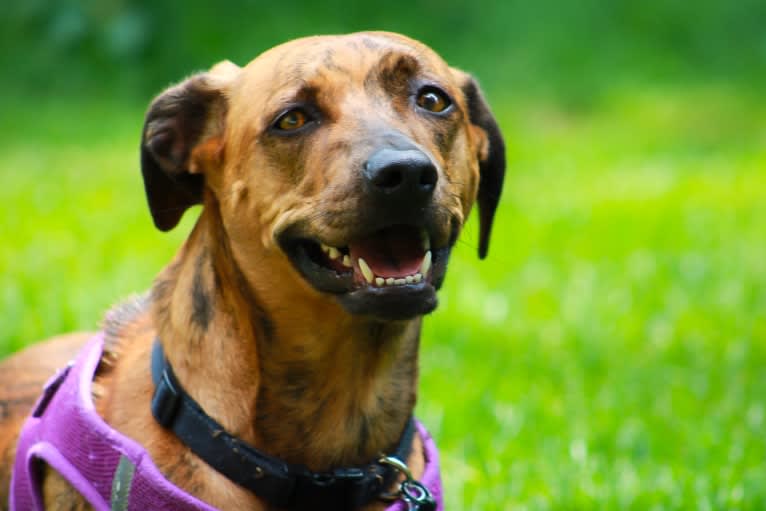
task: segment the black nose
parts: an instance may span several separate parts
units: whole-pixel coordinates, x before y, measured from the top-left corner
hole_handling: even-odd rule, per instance
[[[429,157],[421,151],[416,149],[408,149],[404,150],[388,148],[377,150],[364,165],[363,175],[368,188],[373,194],[395,200],[412,201],[422,201],[431,197],[434,191],[438,178],[437,170]]]

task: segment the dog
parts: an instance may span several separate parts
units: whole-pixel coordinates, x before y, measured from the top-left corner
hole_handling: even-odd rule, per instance
[[[379,495],[347,506],[380,511],[398,498],[414,508],[428,459],[423,449],[428,437],[420,427],[404,440],[416,401],[419,340],[422,316],[434,310],[451,251],[475,202],[479,209],[479,258],[485,258],[505,172],[504,142],[500,130],[473,76],[447,65],[431,48],[404,36],[380,31],[334,36],[306,37],[270,49],[242,68],[226,60],[162,92],[148,107],[140,145],[141,167],[152,222],[163,232],[175,228],[187,208],[202,204],[196,224],[175,258],[159,274],[149,292],[113,308],[105,317],[91,392],[96,413],[112,429],[140,444],[167,482],[217,509],[341,509],[312,498],[279,503],[238,483],[236,466],[225,475],[159,418],[155,405],[158,387],[176,385],[216,425],[235,446],[246,444],[286,464],[315,473],[348,474],[337,467],[363,467],[389,453],[404,443],[406,456],[391,474],[381,470],[377,477]],[[5,506],[22,426],[33,408],[41,415],[66,376],[65,371],[39,395],[44,382],[78,355],[93,334],[72,334],[29,347],[0,364],[0,502]],[[35,467],[44,509],[100,508],[46,459]],[[159,359],[159,380],[151,365]]]

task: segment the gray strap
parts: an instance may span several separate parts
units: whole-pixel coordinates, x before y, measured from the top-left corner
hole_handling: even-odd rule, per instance
[[[111,511],[127,511],[131,486],[135,471],[135,466],[126,456],[122,455],[116,469],[113,481],[111,496]]]

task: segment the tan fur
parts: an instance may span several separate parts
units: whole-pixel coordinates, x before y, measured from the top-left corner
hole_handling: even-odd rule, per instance
[[[366,206],[352,179],[383,126],[400,131],[433,157],[441,172],[434,198],[443,219],[431,244],[448,244],[452,220],[462,224],[473,204],[479,184],[479,157],[486,158],[487,138],[483,130],[471,124],[461,87],[468,75],[447,66],[434,52],[418,42],[393,34],[371,33],[303,39],[270,49],[242,69],[226,61],[178,86],[212,99],[185,165],[187,172],[205,176],[204,207],[195,227],[175,258],[157,277],[150,296],[113,312],[106,322],[108,351],[95,384],[97,409],[109,424],[144,445],[159,468],[173,482],[220,509],[267,509],[259,499],[205,465],[155,422],[148,407],[153,389],[149,368],[150,348],[158,335],[180,381],[195,400],[230,432],[274,455],[319,470],[364,463],[394,446],[416,402],[419,319],[383,322],[349,314],[331,297],[314,289],[295,271],[275,240],[286,226],[298,225],[330,244],[342,245],[355,232],[358,215]],[[62,338],[32,347],[0,365],[0,402],[10,404],[10,413],[0,417],[0,503],[5,502],[14,443],[22,420],[47,376],[67,361],[86,336]],[[455,100],[457,112],[449,130],[426,121],[396,92],[397,74],[414,70],[439,83]],[[281,102],[302,90],[311,92],[326,109],[327,124],[308,140],[281,139],[264,135]],[[48,509],[80,509],[86,507],[57,474],[48,474],[44,487]],[[408,462],[416,476],[422,473],[424,461],[419,437]],[[370,510],[384,509],[385,503],[369,505]]]

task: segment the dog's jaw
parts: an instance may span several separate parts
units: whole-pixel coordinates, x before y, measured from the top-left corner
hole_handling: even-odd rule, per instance
[[[446,247],[432,248],[427,228],[410,226],[392,226],[375,232],[340,247],[331,246],[311,237],[290,235],[290,229],[278,237],[280,246],[296,271],[317,291],[331,295],[351,314],[387,321],[407,320],[432,312],[437,306],[436,292],[443,282],[453,241]]]

